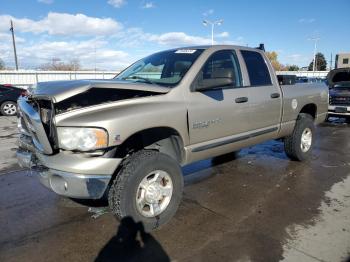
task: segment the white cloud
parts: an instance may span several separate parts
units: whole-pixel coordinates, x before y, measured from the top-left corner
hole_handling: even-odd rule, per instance
[[[122,25],[118,22],[111,18],[102,18],[90,17],[83,14],[74,14],[49,12],[46,18],[39,20],[33,20],[25,18],[17,18],[7,15],[0,15],[0,31],[8,31],[9,27],[9,22],[12,18],[16,30],[20,32],[30,32],[35,34],[46,33],[53,35],[94,35],[106,35],[115,33],[122,28]]]
[[[152,35],[147,39],[150,41],[155,42],[162,45],[172,46],[195,45],[206,45],[211,43],[210,39],[197,36],[192,36],[187,34],[183,32],[169,32],[159,35]]]
[[[152,2],[147,2],[141,6],[143,7],[141,8],[146,9],[155,8],[155,4]]]
[[[124,0],[108,0],[108,4],[109,4],[116,8],[120,8],[121,7],[125,4],[126,4],[126,1]]]
[[[79,60],[83,68],[91,69],[95,68],[95,61],[96,63],[96,67],[100,69],[122,69],[132,62],[127,52],[119,50],[113,50],[107,46],[107,42],[96,39],[84,41],[54,41],[50,42],[46,41],[32,44],[31,45],[25,44],[19,44],[17,50],[20,67],[23,68],[33,68],[49,62],[54,58],[58,58],[65,63],[75,59]],[[4,60],[7,65],[13,65],[13,54],[9,45],[3,46],[0,43],[0,48],[1,52],[4,56]]]
[[[300,23],[312,23],[316,21],[316,19],[312,18],[301,18],[297,21]]]
[[[227,31],[220,33],[215,35],[215,37],[220,38],[226,38],[230,36],[229,33],[230,32],[225,32]]]
[[[49,4],[51,4],[55,1],[53,0],[36,0],[40,3]]]
[[[206,17],[211,15],[215,12],[214,11],[213,9],[208,9],[210,10],[206,10],[206,11],[201,14]]]

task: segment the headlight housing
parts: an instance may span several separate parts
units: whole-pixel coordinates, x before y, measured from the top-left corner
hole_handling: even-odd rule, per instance
[[[62,149],[74,151],[74,150],[81,151],[91,151],[100,149],[104,148],[108,146],[108,133],[104,129],[98,128],[94,128],[62,127],[58,127],[57,130],[59,146]]]

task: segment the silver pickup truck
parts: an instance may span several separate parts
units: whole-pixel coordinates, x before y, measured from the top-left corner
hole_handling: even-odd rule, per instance
[[[306,160],[310,157],[315,138],[315,125],[324,121],[327,115],[328,103],[328,90],[326,86],[315,84],[279,85],[273,69],[263,50],[239,46],[219,45],[181,48],[156,53],[138,61],[110,80],[88,80],[47,82],[37,84],[28,96],[18,100],[20,137],[17,155],[20,165],[38,171],[38,177],[44,185],[60,195],[76,198],[98,199],[107,196],[110,208],[117,218],[131,216],[137,221],[142,221],[146,229],[152,229],[169,221],[175,213],[181,200],[183,188],[182,166],[200,160],[210,158],[273,139],[283,139],[286,153],[293,160]]]

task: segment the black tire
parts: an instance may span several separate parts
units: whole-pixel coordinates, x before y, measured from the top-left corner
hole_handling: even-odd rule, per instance
[[[13,116],[17,114],[17,104],[15,102],[11,101],[6,101],[2,103],[0,109],[2,115],[7,116]],[[14,109],[12,110],[9,109],[11,108],[7,108],[10,107]]]
[[[152,230],[168,222],[175,214],[181,201],[182,197],[184,183],[181,169],[178,163],[169,156],[159,152],[150,150],[141,150],[128,157],[124,162],[121,169],[115,178],[109,192],[108,198],[109,206],[116,218],[119,219],[130,216],[137,222],[142,222],[145,229],[148,231]],[[154,217],[148,217],[141,214],[136,205],[136,198],[139,186],[142,180],[154,170],[161,170],[167,172],[172,180],[173,188],[172,195],[169,203],[163,212]]]
[[[313,117],[307,114],[302,113],[298,117],[297,121],[292,134],[284,139],[284,145],[285,151],[288,157],[293,160],[299,161],[303,161],[307,160],[311,157],[312,149],[314,144],[315,136],[315,128],[314,121]],[[302,151],[302,136],[303,132],[308,129],[311,131],[311,144],[310,148],[306,151]]]

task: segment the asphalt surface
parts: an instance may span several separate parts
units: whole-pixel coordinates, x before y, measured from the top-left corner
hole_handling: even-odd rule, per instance
[[[0,261],[181,261],[347,261],[350,255],[350,126],[339,120],[324,124],[317,128],[317,141],[311,162],[303,163],[290,161],[283,152],[283,144],[274,140],[258,146],[245,149],[236,154],[232,154],[196,163],[184,168],[186,185],[184,199],[176,215],[169,224],[150,234],[139,231],[137,226],[127,219],[120,223],[98,202],[78,202],[57,196],[42,186],[36,178],[36,174],[19,168],[15,163],[14,154],[16,131],[14,118],[0,118]],[[96,206],[89,210],[88,205]],[[127,232],[126,227],[134,229]]]

